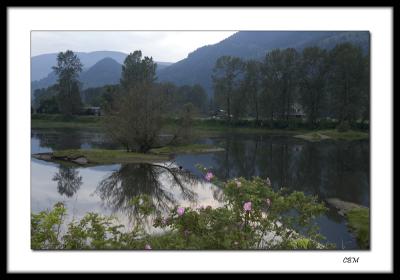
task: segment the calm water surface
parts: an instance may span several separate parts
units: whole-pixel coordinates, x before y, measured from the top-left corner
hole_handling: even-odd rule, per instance
[[[204,180],[194,165],[199,164],[211,169],[219,178],[224,179],[242,176],[246,178],[257,176],[270,179],[274,188],[284,187],[315,195],[322,199],[334,197],[347,201],[369,206],[369,141],[334,141],[310,142],[288,136],[229,134],[222,137],[200,139],[198,143],[207,143],[224,147],[224,152],[190,155],[177,155],[167,163],[108,165],[95,167],[73,168],[34,159],[31,160],[31,208],[34,213],[49,208],[59,201],[64,201],[68,209],[69,219],[81,217],[90,211],[114,216],[129,228],[135,223],[135,213],[127,202],[136,195],[145,194],[152,196],[156,202],[157,208],[161,211],[172,205],[197,207],[210,205],[218,208],[222,191]],[[115,148],[101,133],[77,130],[55,129],[31,130],[31,152],[35,153],[63,149]],[[331,208],[327,214],[318,219],[321,233],[327,237],[327,241],[335,243],[338,249],[356,249],[357,245],[354,237],[348,232],[344,218]],[[147,228],[154,231],[149,220]]]

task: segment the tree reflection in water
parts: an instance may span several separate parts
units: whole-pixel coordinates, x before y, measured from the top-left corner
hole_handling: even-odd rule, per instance
[[[59,169],[58,173],[55,174],[52,180],[57,182],[57,188],[58,192],[60,195],[64,195],[68,197],[72,197],[79,189],[83,182],[82,181],[82,176],[79,176],[79,171],[72,167],[60,166]]]
[[[223,180],[240,176],[250,179],[254,176],[259,176],[263,178],[269,178],[275,188],[285,187],[291,190],[303,191],[309,194],[317,195],[323,199],[333,197],[369,206],[369,142],[364,140],[358,141],[332,141],[310,142],[292,137],[284,137],[257,135],[240,135],[228,134],[224,137],[215,139],[213,143],[224,148],[225,152],[215,153],[212,158],[215,163],[214,171],[217,177]]]
[[[140,163],[142,164],[125,164],[121,166],[119,170],[115,171],[109,176],[100,182],[96,190],[102,200],[114,211],[124,212],[129,218],[131,222],[137,221],[140,215],[135,207],[130,203],[133,198],[139,195],[148,195],[152,200],[157,212],[164,212],[170,207],[177,204],[177,194],[172,193],[176,188],[183,199],[192,202],[196,202],[197,196],[190,188],[194,183],[198,182],[199,179],[187,170],[181,169],[172,165],[154,164]]]

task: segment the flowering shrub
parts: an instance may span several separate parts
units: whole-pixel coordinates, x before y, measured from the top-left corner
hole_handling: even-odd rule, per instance
[[[165,216],[157,211],[153,226],[157,228],[163,229],[164,234],[150,235],[139,226],[128,232],[123,231],[123,226],[113,223],[111,218],[89,213],[79,222],[73,222],[68,225],[66,233],[62,235],[56,234],[56,230],[63,221],[65,214],[65,209],[61,204],[57,204],[53,210],[32,215],[32,249],[133,249],[147,250],[168,249],[210,249],[214,250],[227,249],[321,249],[333,248],[331,244],[322,244],[323,237],[318,233],[318,229],[314,222],[314,218],[326,211],[325,206],[317,201],[317,197],[307,196],[301,192],[293,192],[289,193],[284,189],[275,192],[266,181],[260,178],[254,178],[250,180],[239,178],[225,182],[219,182],[214,176],[209,179],[223,189],[224,206],[215,208],[205,205],[194,209],[187,207],[174,207]],[[146,197],[139,197],[131,202],[139,207],[143,217],[151,213],[154,206]]]

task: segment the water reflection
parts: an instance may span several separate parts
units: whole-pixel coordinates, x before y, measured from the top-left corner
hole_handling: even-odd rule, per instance
[[[106,215],[115,214],[127,226],[135,219],[135,209],[128,203],[133,197],[143,194],[151,196],[159,212],[174,204],[187,207],[196,207],[201,205],[219,207],[222,194],[222,190],[210,184],[205,183],[195,165],[200,164],[211,169],[222,180],[242,176],[249,179],[253,176],[269,177],[275,188],[285,187],[318,196],[322,199],[332,197],[369,206],[370,193],[369,164],[369,141],[333,141],[311,142],[287,136],[236,134],[227,134],[222,137],[200,139],[199,143],[213,144],[225,148],[225,152],[198,154],[177,155],[174,159],[174,164],[131,164],[73,169],[32,159],[32,211],[36,212],[51,207],[55,202],[65,200],[76,216],[81,216],[92,210]],[[32,135],[32,153],[50,151],[54,149],[83,148],[112,148],[111,144],[98,132],[66,130],[33,130]],[[336,243],[338,248],[356,248],[356,241],[348,231],[344,218],[332,209],[318,220],[322,234],[327,237],[327,241]]]
[[[32,139],[39,140],[38,145],[31,146],[32,153],[41,152],[45,148],[52,150],[73,149],[103,148],[118,148],[118,146],[114,144],[108,139],[107,139],[103,133],[96,131],[86,131],[78,129],[33,129],[31,133]]]
[[[269,177],[275,188],[286,187],[290,189],[303,191],[309,194],[316,194],[322,198],[335,197],[369,206],[369,141],[336,141],[308,142],[289,137],[242,136],[236,135],[214,140],[216,144],[225,148],[225,153],[214,153],[212,162],[207,164],[212,167],[219,178],[226,179],[241,176],[249,179],[254,176],[259,176],[265,178]],[[177,159],[180,164],[184,164],[187,157],[183,156]]]
[[[192,186],[199,182],[199,178],[183,168],[177,167],[171,164],[146,164],[124,164],[117,170],[113,172],[99,183],[96,192],[102,200],[107,206],[115,211],[124,212],[132,218],[136,218],[138,214],[134,206],[130,203],[133,198],[139,195],[147,195],[152,198],[154,204],[158,212],[164,212],[170,207],[178,204],[178,200],[185,200],[193,203],[197,201],[197,195],[193,190]]]
[[[79,171],[76,170],[76,168],[68,167],[64,166],[60,166],[58,171],[54,176],[52,180],[57,182],[57,188],[58,192],[60,195],[64,195],[67,197],[71,197],[78,191],[82,184],[82,176],[79,175]]]

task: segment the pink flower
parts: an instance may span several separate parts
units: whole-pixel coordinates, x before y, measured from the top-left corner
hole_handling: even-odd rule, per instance
[[[268,197],[266,200],[267,205],[270,206],[271,205],[271,201]]]
[[[248,202],[244,203],[243,207],[244,211],[248,212],[252,210],[252,203],[251,202]]]
[[[145,245],[145,250],[151,250],[152,249],[150,245],[148,244]]]
[[[267,177],[266,182],[267,185],[270,186],[271,186],[271,182],[269,178],[270,177]]]
[[[211,180],[214,176],[212,172],[207,172],[205,176],[205,178],[207,181],[211,181]]]
[[[178,215],[181,216],[184,214],[185,210],[185,208],[181,207],[180,206],[177,210]]]

